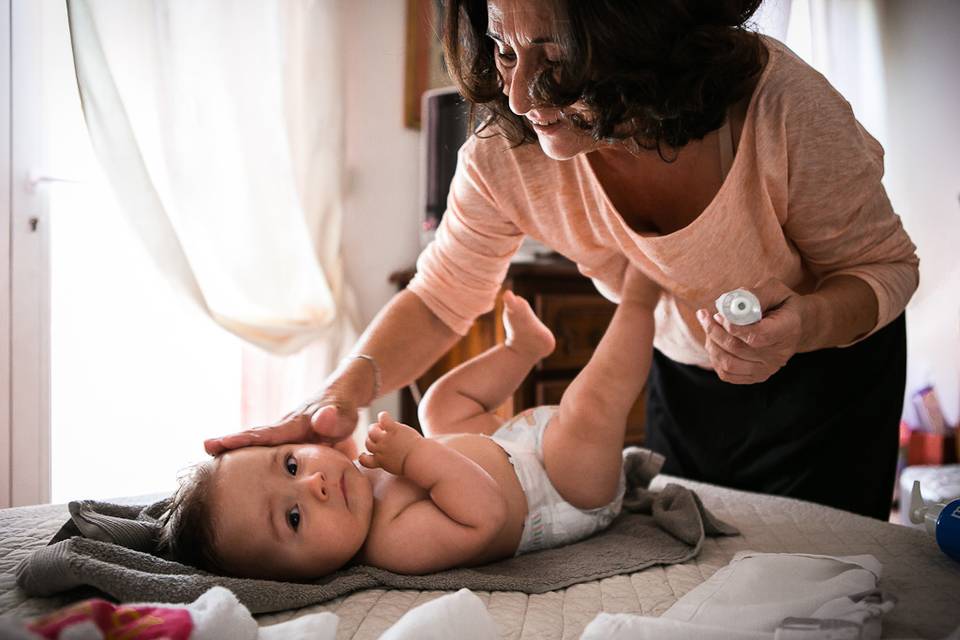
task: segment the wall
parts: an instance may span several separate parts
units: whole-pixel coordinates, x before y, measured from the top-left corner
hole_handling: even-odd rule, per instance
[[[960,87],[957,65],[960,60],[960,4],[954,0],[888,0],[882,4],[884,55],[887,73],[887,127],[886,184],[894,206],[919,249],[921,283],[908,309],[908,342],[909,354],[908,391],[928,383],[934,383],[948,419],[956,424],[960,410],[960,240]]]
[[[344,4],[346,77],[346,102],[347,190],[343,230],[346,275],[357,296],[362,323],[365,327],[396,290],[387,279],[391,272],[412,266],[419,251],[418,235],[419,132],[403,127],[403,98],[406,2],[395,0],[352,0]],[[375,403],[373,410],[397,411],[398,403],[396,393]]]

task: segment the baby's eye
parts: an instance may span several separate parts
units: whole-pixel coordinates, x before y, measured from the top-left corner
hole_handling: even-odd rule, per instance
[[[295,506],[295,507],[290,510],[287,515],[287,519],[289,524],[294,531],[297,531],[300,523],[300,515],[299,508]]]
[[[285,467],[290,475],[295,476],[298,470],[298,466],[295,458],[291,455],[285,459]]]

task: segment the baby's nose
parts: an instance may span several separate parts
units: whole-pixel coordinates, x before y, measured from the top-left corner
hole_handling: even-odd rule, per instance
[[[308,489],[317,500],[326,501],[329,497],[329,491],[327,487],[326,476],[322,471],[318,471],[307,476],[306,479]]]

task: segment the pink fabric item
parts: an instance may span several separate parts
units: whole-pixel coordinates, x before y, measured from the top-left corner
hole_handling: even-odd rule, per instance
[[[73,626],[83,622],[89,622],[95,625],[105,638],[121,638],[133,640],[163,639],[168,640],[188,640],[193,629],[192,617],[186,608],[164,607],[145,605],[118,605],[99,599],[89,599],[29,622],[27,629],[44,638],[56,639],[68,633]]]
[[[535,143],[512,149],[502,137],[470,138],[461,151],[445,214],[434,242],[417,259],[417,274],[408,287],[455,332],[465,335],[476,316],[491,309],[512,257],[527,234],[576,262],[581,272],[594,279],[600,291],[615,301],[628,263],[633,263],[665,290],[656,313],[655,346],[676,362],[710,367],[695,309],[711,307],[720,293],[775,277],[800,293],[811,293],[824,279],[843,274],[859,277],[872,287],[879,304],[877,330],[900,315],[918,284],[918,257],[880,182],[883,172],[883,149],[857,122],[847,101],[818,73],[774,39],[763,38],[771,55],[752,96],[733,164],[714,200],[691,225],[667,235],[637,234],[614,209],[584,154],[567,161],[550,160]]]

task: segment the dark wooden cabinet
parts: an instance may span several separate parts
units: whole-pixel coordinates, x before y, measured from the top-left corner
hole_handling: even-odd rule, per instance
[[[545,404],[558,404],[564,390],[590,358],[612,317],[616,307],[598,293],[589,279],[580,274],[574,263],[558,256],[511,264],[503,286],[526,299],[546,326],[555,334],[556,350],[539,363],[516,391],[511,401],[498,409],[497,413],[507,419],[523,409]],[[499,295],[494,309],[476,320],[469,333],[412,385],[401,393],[401,421],[418,427],[416,407],[419,397],[435,380],[454,367],[504,340],[501,299]],[[629,417],[625,444],[642,444],[644,432],[644,394],[641,394]],[[391,281],[402,289],[414,275],[412,269],[391,275]]]

